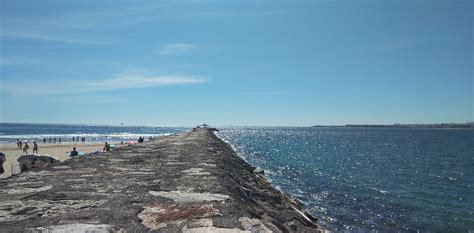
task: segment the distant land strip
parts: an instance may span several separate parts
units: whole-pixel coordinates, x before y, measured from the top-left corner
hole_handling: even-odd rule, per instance
[[[380,128],[473,128],[474,130],[474,122],[470,122],[468,123],[450,123],[428,124],[392,124],[388,125],[378,124],[371,125],[373,124],[356,124],[336,125],[332,126],[326,125],[317,125],[312,127],[353,127]]]

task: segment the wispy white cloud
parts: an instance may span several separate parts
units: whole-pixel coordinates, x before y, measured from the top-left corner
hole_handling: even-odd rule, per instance
[[[31,39],[49,41],[58,42],[69,43],[88,44],[103,45],[108,44],[112,44],[112,43],[104,41],[100,41],[83,39],[68,37],[63,36],[59,36],[48,33],[44,33],[28,32],[29,31],[21,32],[11,32],[4,31],[0,32],[0,37],[7,37],[16,38]]]
[[[120,99],[115,96],[110,96],[106,94],[92,95],[89,93],[78,94],[76,93],[75,95],[61,96],[61,98],[49,98],[48,101],[49,102],[60,104],[64,103],[68,104],[72,104],[76,103],[81,104],[87,103],[94,104],[110,104],[117,103],[117,99]],[[130,102],[129,100],[123,98],[119,100],[121,104]]]
[[[138,24],[145,22],[152,21],[156,16],[156,11],[161,9],[161,5],[153,4],[135,6],[131,5],[123,6],[115,8],[109,8],[100,10],[81,12],[66,13],[57,17],[58,19],[46,21],[49,24],[61,28],[84,29],[88,29],[112,27],[113,28]]]
[[[274,11],[260,11],[252,12],[222,11],[197,12],[193,12],[183,13],[177,16],[180,18],[185,19],[201,18],[208,17],[240,17],[238,16],[245,17],[250,17],[267,16],[271,16],[278,15],[287,14],[288,12],[284,10],[276,10]]]
[[[405,36],[401,36],[397,38],[388,38],[382,41],[375,41],[368,45],[356,47],[351,49],[374,50],[384,52],[393,52],[407,50],[416,48],[422,46],[431,41],[435,38],[432,36],[413,36],[409,37]]]
[[[162,46],[161,48],[156,51],[157,54],[162,55],[173,55],[185,52],[198,48],[198,46],[194,44],[186,43],[176,43],[174,44],[170,44]]]
[[[89,65],[106,66],[114,66],[121,65],[122,63],[121,61],[115,60],[91,60],[93,61],[88,61],[84,62],[84,64]]]
[[[145,77],[137,75],[131,75],[110,79],[88,84],[82,87],[82,91],[86,92],[91,91],[97,91],[112,90],[121,89],[140,88],[153,87],[175,85],[202,83],[206,81],[203,78],[194,76],[163,76]]]
[[[12,15],[0,15],[0,19],[2,22],[0,33],[0,37],[9,38],[7,37],[48,41],[53,42],[100,45],[107,44],[117,44],[103,38],[97,39],[97,31],[89,31],[101,28],[114,28],[138,24],[155,19],[156,11],[160,7],[155,3],[143,5],[130,4],[126,6],[121,6],[104,8],[99,10],[95,9],[83,10],[69,9],[64,12],[60,12],[50,15],[46,14],[34,15],[29,15],[29,17],[24,17]]]
[[[290,93],[287,91],[255,91],[253,92],[247,92],[241,93],[242,95],[253,96],[275,96],[286,95]]]
[[[421,43],[421,40],[413,39],[400,39],[398,40],[392,40],[375,46],[374,48],[378,50],[385,51],[396,51],[400,50],[407,49],[414,47]]]
[[[42,63],[41,61],[36,59],[24,57],[0,57],[0,67],[5,66],[9,66],[28,65],[37,65]]]
[[[223,11],[212,11],[210,12],[200,12],[184,13],[180,15],[179,16],[183,18],[187,18],[202,17],[210,17],[229,16],[233,16],[237,14],[233,12]]]
[[[197,76],[185,76],[171,75],[153,76],[131,75],[126,75],[114,78],[99,80],[76,80],[73,82],[59,82],[44,83],[46,82],[38,83],[28,83],[28,87],[36,87],[34,88],[25,88],[24,84],[16,83],[5,83],[3,90],[15,95],[36,95],[84,93],[107,91],[126,89],[149,88],[154,87],[178,85],[194,84],[208,82],[205,78]]]

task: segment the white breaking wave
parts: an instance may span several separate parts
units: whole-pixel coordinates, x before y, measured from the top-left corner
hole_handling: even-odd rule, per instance
[[[41,141],[44,137],[47,141],[50,138],[54,139],[55,138],[60,138],[64,141],[71,141],[73,137],[75,138],[80,137],[80,138],[84,137],[88,140],[118,139],[128,140],[133,139],[138,139],[139,137],[143,137],[147,138],[152,137],[159,137],[171,135],[171,133],[148,134],[130,133],[112,133],[108,134],[102,133],[78,133],[74,134],[34,134],[12,135],[0,135],[0,143],[7,143],[17,139],[24,140],[36,140]]]

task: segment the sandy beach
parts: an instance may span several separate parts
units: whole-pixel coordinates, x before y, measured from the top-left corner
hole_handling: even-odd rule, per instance
[[[69,154],[73,147],[76,147],[76,150],[80,152],[89,153],[97,151],[102,151],[104,144],[97,142],[91,143],[75,143],[53,144],[38,144],[39,149],[38,151],[38,155],[51,155],[57,158],[61,161],[64,161],[70,158]],[[17,160],[20,156],[25,154],[22,150],[18,149],[16,145],[10,144],[4,145],[0,145],[0,151],[6,155],[6,160],[3,165],[5,172],[4,174],[0,175],[0,179],[2,179],[11,176],[12,171],[12,167],[18,164]],[[32,149],[33,145],[31,144],[29,149],[28,154],[32,154]],[[120,142],[109,142],[116,145],[120,147]]]

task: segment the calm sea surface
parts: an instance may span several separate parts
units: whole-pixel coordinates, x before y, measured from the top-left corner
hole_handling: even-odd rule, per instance
[[[295,196],[304,202],[309,210],[320,219],[323,225],[332,230],[371,231],[393,232],[400,231],[463,232],[474,231],[474,130],[444,129],[331,128],[230,128],[221,130],[219,136],[232,143],[240,155],[252,164],[264,169],[266,174],[279,189]]]
[[[318,217],[324,226],[332,230],[369,231],[395,231],[467,232],[474,229],[474,130],[444,129],[323,128],[224,128],[217,134],[222,138],[232,143],[240,155],[253,165],[263,168],[273,184],[283,191],[292,194],[305,203],[308,210]],[[61,137],[64,143],[71,141],[73,136],[86,137],[88,141],[121,141],[136,140],[139,136],[156,137],[189,130],[189,128],[108,126],[68,125],[25,124],[0,124],[0,143],[14,143],[18,137],[23,140],[38,140],[51,137]]]

